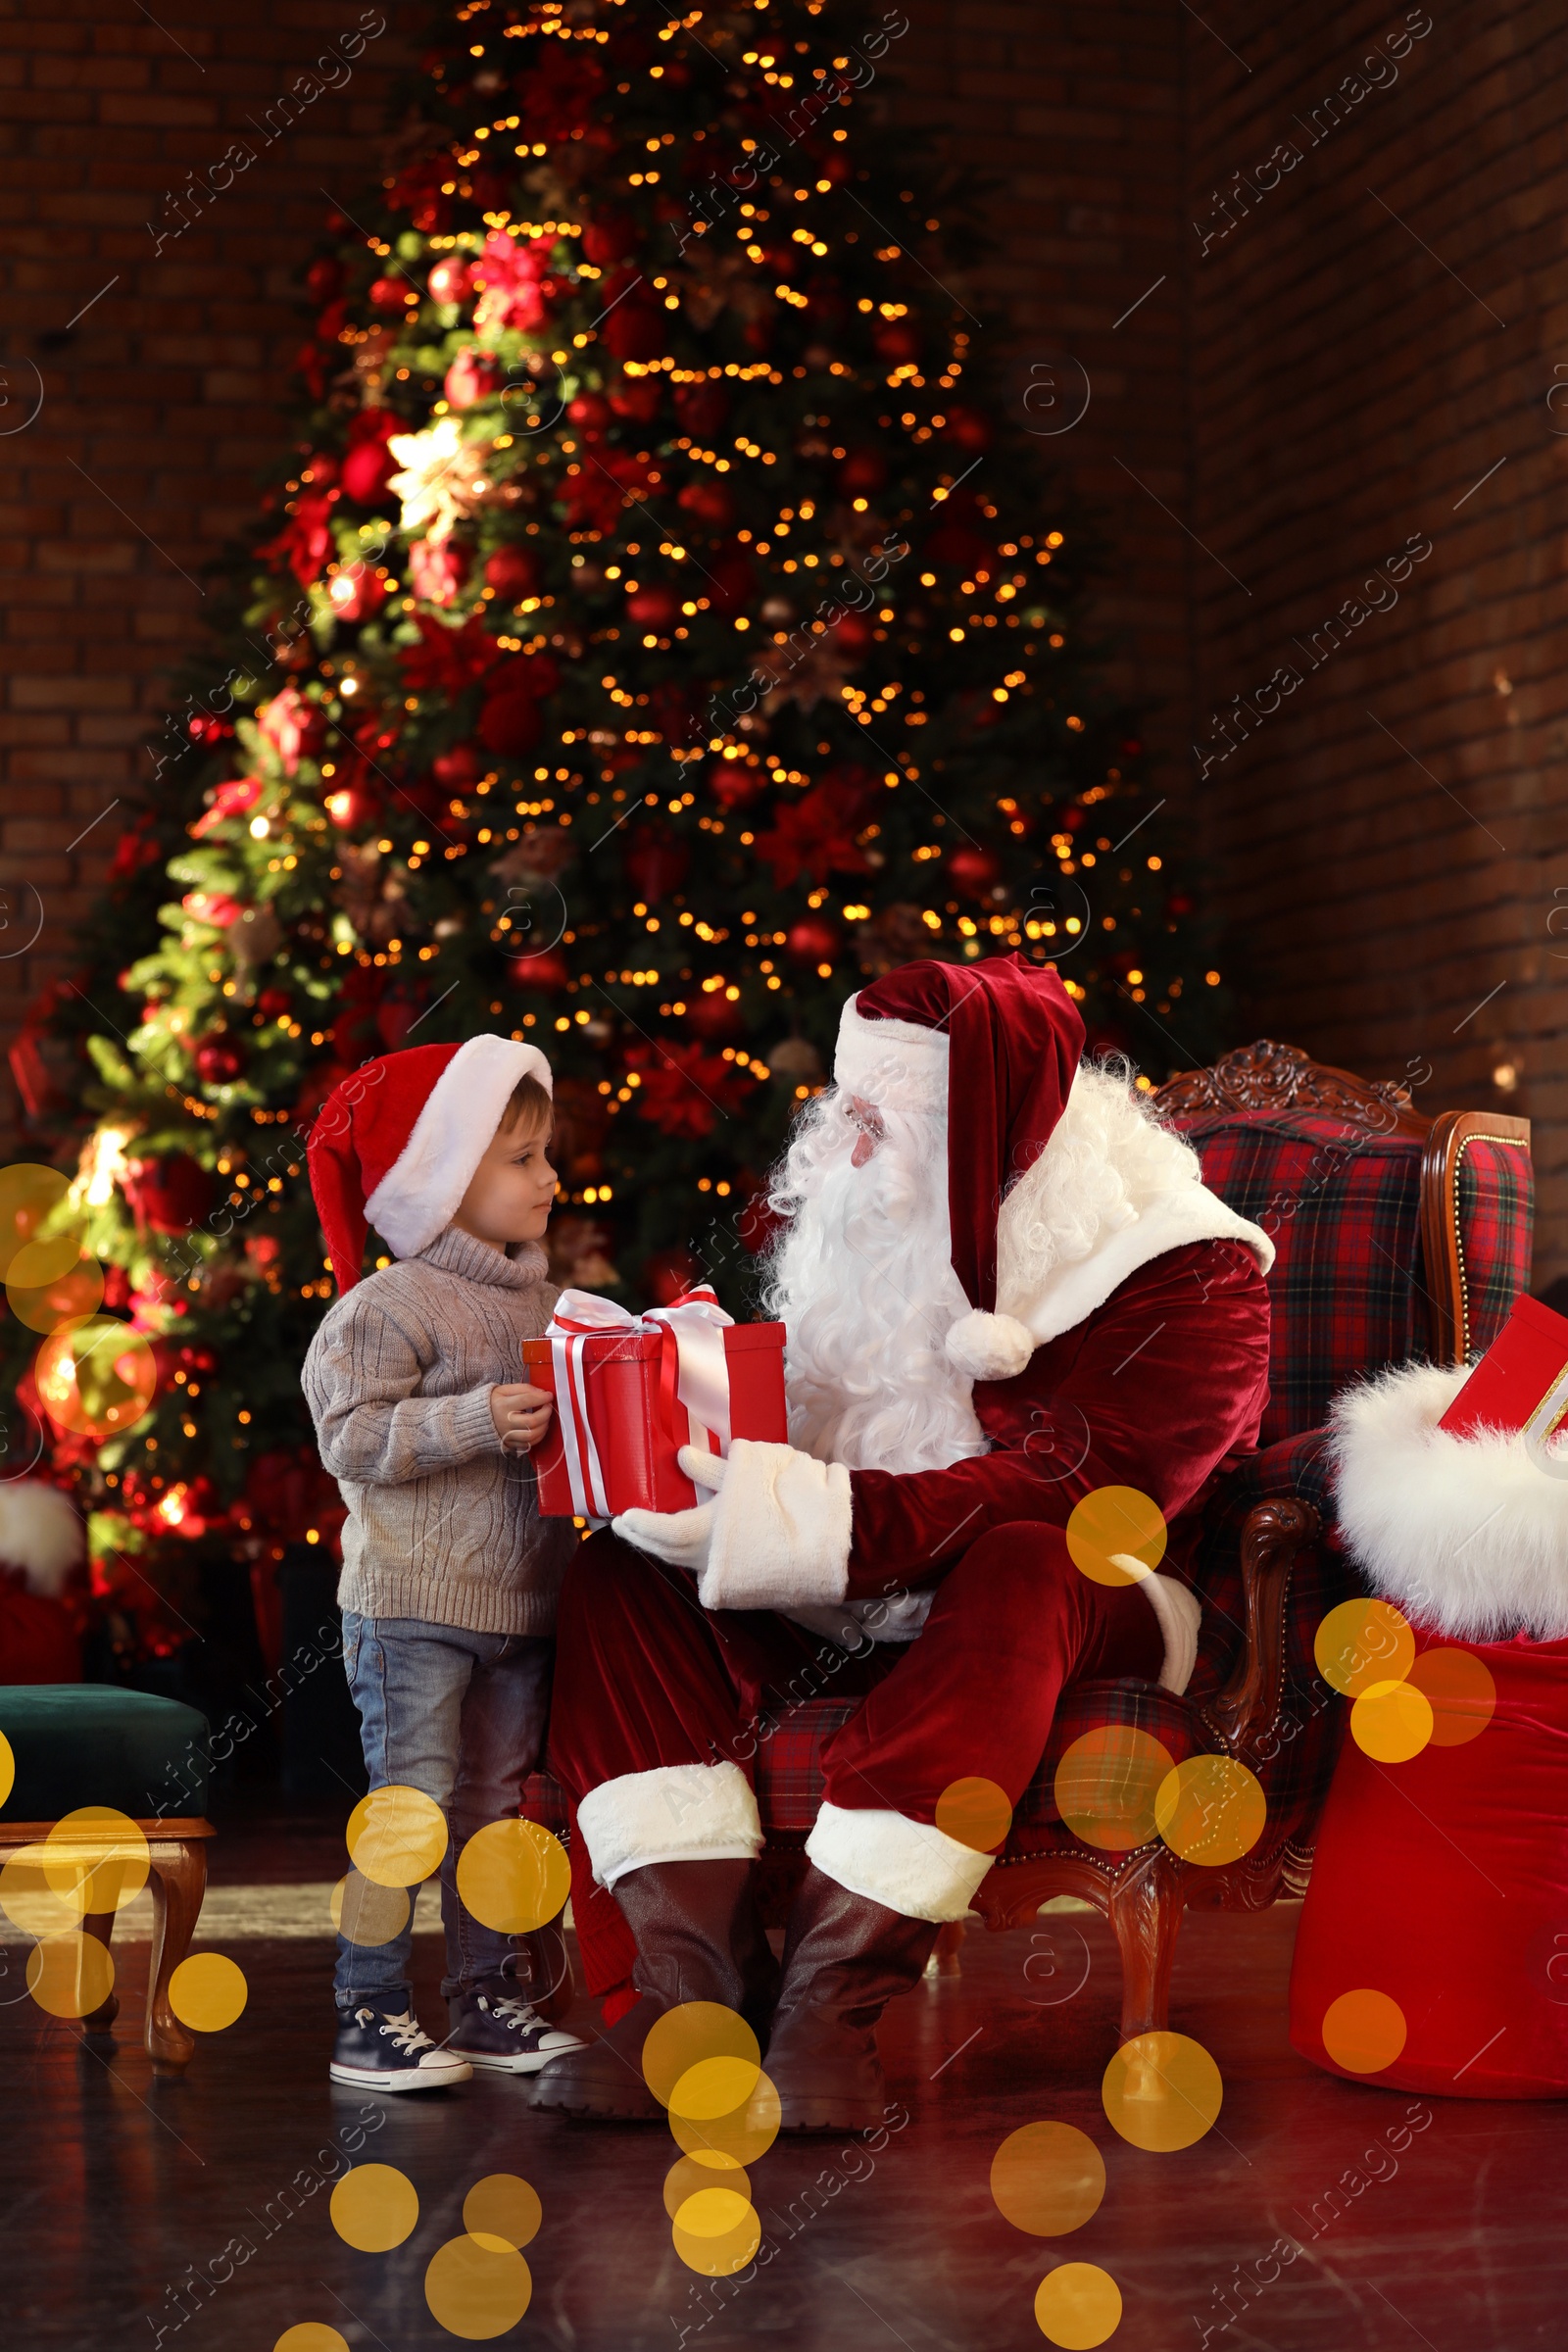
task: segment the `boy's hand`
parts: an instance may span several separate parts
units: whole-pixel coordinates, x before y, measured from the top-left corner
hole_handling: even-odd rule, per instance
[[[490,1407],[493,1421],[505,1451],[528,1452],[542,1441],[548,1429],[553,1407],[551,1393],[524,1383],[494,1386],[490,1393]]]

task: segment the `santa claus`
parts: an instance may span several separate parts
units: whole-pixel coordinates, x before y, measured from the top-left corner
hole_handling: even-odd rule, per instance
[[[859,2129],[882,2123],[885,2099],[873,2030],[886,2000],[919,1979],[942,1922],[961,1919],[994,1858],[937,1826],[944,1791],[979,1776],[1016,1802],[1040,1765],[1062,1686],[1080,1677],[1136,1676],[1182,1690],[1193,1668],[1200,1612],[1185,1577],[1199,1505],[1217,1467],[1254,1442],[1267,1383],[1269,1241],[1203,1187],[1195,1152],[1157,1120],[1122,1073],[1080,1062],[1083,1026],[1057,975],[1013,956],[968,966],[911,963],[865,988],[843,1008],[832,1086],[806,1106],[771,1196],[784,1224],[771,1264],[771,1309],[786,1322],[791,1445],[735,1442],[726,1460],[683,1448],[681,1464],[712,1496],[685,1513],[628,1512],[581,1545],[563,1594],[552,1747],[599,1884],[610,1888],[637,1942],[636,2003],[598,2040],[552,2063],[535,2080],[534,2104],[591,2117],[662,2117],[639,2063],[649,2029],[673,2004],[707,2000],[743,2012],[763,2040],[786,2130]],[[812,1677],[861,1703],[824,1749],[826,1785],[778,1964],[760,1921],[752,1882],[763,1836],[752,1778],[758,1729]],[[1062,1533],[1076,1503],[1113,1485],[1152,1497],[1170,1528],[1161,1573],[1127,1553],[1120,1586],[1080,1573]]]

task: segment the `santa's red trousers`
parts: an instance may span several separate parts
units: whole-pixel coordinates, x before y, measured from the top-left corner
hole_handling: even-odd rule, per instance
[[[1069,1681],[1126,1676],[1156,1680],[1163,1660],[1163,1640],[1151,1601],[1134,1587],[1105,1588],[1083,1575],[1071,1560],[1061,1528],[1035,1522],[1007,1524],[984,1533],[943,1577],[923,1632],[910,1643],[876,1643],[854,1655],[772,1611],[704,1611],[691,1577],[600,1531],[578,1549],[562,1594],[551,1736],[552,1768],[574,1803],[606,1781],[661,1766],[734,1761],[752,1782],[769,1720],[808,1697],[858,1698],[862,1703],[823,1748],[827,1799],[842,1809],[886,1809],[934,1825],[938,1800],[954,1782],[978,1776],[997,1784],[1014,1805],[1041,1763],[1060,1690]],[[630,1947],[612,1903],[592,1885],[580,1835],[573,1837],[573,1904],[590,1990],[604,1991],[629,1969]]]

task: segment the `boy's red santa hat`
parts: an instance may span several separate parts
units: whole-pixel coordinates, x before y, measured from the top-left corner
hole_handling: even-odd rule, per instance
[[[1080,1062],[1084,1027],[1058,974],[1014,955],[966,966],[927,960],[901,967],[858,993],[843,1008],[833,1075],[840,1090],[884,1108],[945,1116],[952,1264],[972,1306],[946,1334],[948,1356],[975,1380],[1007,1379],[1023,1371],[1035,1348],[1076,1326],[1145,1263],[1185,1244],[1213,1237],[1243,1241],[1266,1273],[1275,1253],[1267,1237],[1204,1188],[1196,1152],[1156,1122],[1119,1076]],[[1055,1213],[1050,1195],[1053,1142],[1074,1148],[1084,1174],[1069,1238],[1042,1252],[1035,1231]]]
[[[497,1129],[512,1092],[527,1076],[552,1093],[551,1067],[538,1048],[492,1034],[480,1034],[460,1045],[429,1045],[390,1054],[363,1065],[329,1095],[313,1127],[307,1149],[311,1184],[338,1290],[344,1294],[359,1281],[368,1226],[381,1235],[399,1259],[418,1254],[448,1227]]]

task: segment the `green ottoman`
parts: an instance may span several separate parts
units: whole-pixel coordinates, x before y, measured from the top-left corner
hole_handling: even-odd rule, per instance
[[[168,1981],[187,1952],[207,1883],[205,1842],[214,1833],[205,1816],[210,1770],[209,1727],[200,1712],[172,1700],[106,1685],[0,1686],[0,1728],[15,1763],[15,1782],[0,1808],[0,1862],[45,1839],[60,1821],[83,1808],[108,1808],[131,1818],[146,1840],[155,1924],[146,2011],[145,2043],[157,2074],[182,2071],[193,2053],[194,2036],[172,2013]],[[80,2020],[87,2034],[107,2033],[119,2011],[113,1991]],[[112,1910],[86,1916],[82,1927],[108,1950],[116,1913]],[[93,1832],[86,1825],[70,1839],[91,1852]]]

